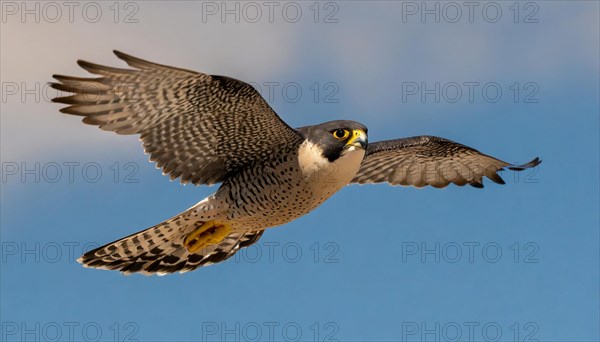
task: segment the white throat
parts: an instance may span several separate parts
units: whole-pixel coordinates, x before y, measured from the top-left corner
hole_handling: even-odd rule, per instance
[[[365,154],[365,150],[351,146],[345,153],[336,160],[332,162],[322,156],[322,149],[317,145],[306,140],[301,145],[299,149],[299,163],[305,182],[313,184],[313,188],[322,188],[327,193],[332,194],[348,184],[355,176],[359,169]]]

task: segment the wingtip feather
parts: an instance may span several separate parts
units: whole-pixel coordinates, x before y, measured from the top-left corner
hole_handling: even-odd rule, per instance
[[[112,51],[115,56],[122,60],[126,61],[126,59],[133,57],[129,55],[118,50],[115,49]]]
[[[471,186],[479,189],[483,189],[484,187],[483,183],[480,181],[473,181],[469,183],[470,186],[471,184]]]
[[[522,171],[526,169],[538,166],[543,161],[538,157],[537,157],[525,164],[519,165],[515,165],[507,167],[511,170],[516,171]]]

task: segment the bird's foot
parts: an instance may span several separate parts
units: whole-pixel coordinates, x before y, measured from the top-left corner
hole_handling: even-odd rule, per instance
[[[203,248],[213,244],[217,244],[221,242],[232,232],[232,228],[227,224],[214,221],[209,221],[204,223],[199,227],[197,228],[184,239],[184,246],[188,251],[190,253],[194,253]]]

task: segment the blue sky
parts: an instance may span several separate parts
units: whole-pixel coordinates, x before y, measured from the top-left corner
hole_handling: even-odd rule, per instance
[[[440,2],[428,2],[424,9],[419,2],[324,2],[240,3],[223,9],[220,2],[154,1],[123,4],[117,9],[108,3],[77,3],[70,18],[64,3],[58,3],[60,14],[43,2],[24,9],[14,2],[3,2],[1,57],[2,90],[1,277],[1,340],[154,341],[274,340],[281,341],[375,340],[394,341],[599,341],[599,5],[591,1],[511,2],[475,2],[471,18],[465,4]],[[86,76],[74,63],[79,58],[122,67],[111,52],[112,48],[165,64],[234,77],[257,84],[281,117],[295,127],[342,118],[360,121],[369,127],[370,141],[425,134],[446,137],[510,162],[526,162],[538,155],[544,161],[537,169],[519,174],[504,172],[505,186],[485,182],[485,190],[452,186],[445,189],[391,187],[384,185],[346,187],[311,214],[279,228],[267,231],[258,244],[226,262],[182,275],[151,277],[85,269],[74,261],[82,252],[165,220],[214,192],[217,188],[182,186],[161,175],[144,154],[136,137],[106,133],[57,112],[60,107],[46,100],[53,94],[44,87],[54,73]],[[420,11],[437,7],[440,19]],[[34,14],[22,15],[26,9],[39,13],[39,24]]]

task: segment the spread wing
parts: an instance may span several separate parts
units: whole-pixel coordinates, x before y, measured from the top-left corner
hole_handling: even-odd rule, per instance
[[[253,163],[267,158],[275,150],[299,144],[302,140],[300,135],[279,118],[257,91],[248,84],[228,77],[210,75],[157,64],[114,51],[115,55],[134,69],[121,69],[99,65],[79,60],[78,64],[87,71],[102,76],[97,78],[81,78],[53,75],[60,83],[51,83],[52,87],[62,91],[75,93],[71,96],[57,97],[52,101],[71,105],[60,110],[64,113],[83,116],[84,123],[98,126],[102,129],[120,134],[139,134],[145,151],[171,179],[180,178],[181,183],[212,184],[225,181],[230,174]]]
[[[512,170],[519,171],[536,166],[542,161],[537,158],[524,165],[513,165],[484,154],[471,148],[446,139],[430,136],[418,136],[414,137],[373,143],[368,145],[366,155],[357,174],[352,182],[361,184],[387,182],[393,185],[399,185],[421,187],[429,185],[439,188],[446,187],[450,182],[460,186],[468,184],[479,188],[483,188],[482,179],[484,175],[496,183],[504,184],[504,180],[496,173],[506,167]]]

